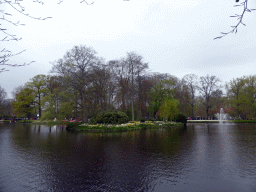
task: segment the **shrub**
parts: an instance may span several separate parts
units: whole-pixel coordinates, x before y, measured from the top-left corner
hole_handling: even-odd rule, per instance
[[[91,117],[93,118],[90,118],[89,124],[96,124],[97,122],[97,121],[96,117]]]
[[[141,119],[141,122],[145,122],[145,119]]]
[[[187,119],[185,115],[181,114],[177,114],[175,117],[175,121],[178,122],[180,122],[186,124],[187,123]]]
[[[113,124],[118,124],[127,123],[128,121],[128,117],[124,112],[118,111],[107,111],[100,113],[96,118],[96,123]]]
[[[81,122],[67,122],[67,124],[66,129],[69,130],[75,129],[77,127],[83,123]]]
[[[20,120],[16,122],[20,123],[31,123],[33,121],[31,120]]]

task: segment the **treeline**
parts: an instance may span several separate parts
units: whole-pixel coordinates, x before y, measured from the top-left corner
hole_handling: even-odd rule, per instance
[[[14,89],[13,94],[15,98],[7,102],[4,98],[4,90],[1,89],[3,93],[0,97],[0,115],[33,118],[39,114],[40,119],[62,119],[71,117],[81,119],[86,122],[90,118],[94,117],[103,111],[114,110],[122,111],[126,113],[130,120],[138,120],[145,119],[145,117],[159,119],[172,119],[176,114],[180,113],[192,117],[199,116],[207,118],[213,117],[222,107],[231,117],[255,119],[255,106],[256,76],[252,76],[234,79],[225,85],[228,94],[224,96],[221,88],[220,81],[217,77],[208,75],[200,77],[192,74],[186,75],[181,79],[167,73],[163,74],[149,72],[148,64],[144,61],[142,56],[132,52],[127,53],[126,57],[119,59],[106,62],[101,58],[97,56],[96,51],[89,47],[83,46],[76,46],[70,50],[60,59],[52,63],[51,75],[37,75],[24,85]]]

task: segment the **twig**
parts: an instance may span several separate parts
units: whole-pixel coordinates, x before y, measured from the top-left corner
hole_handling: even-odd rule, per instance
[[[236,14],[235,16],[229,16],[232,17],[237,17],[239,21],[237,24],[238,25],[232,26],[230,27],[234,28],[230,31],[225,33],[223,32],[221,32],[222,35],[218,37],[214,38],[214,40],[217,39],[219,39],[229,34],[234,32],[237,33],[238,26],[241,24],[245,26],[244,22],[243,24],[243,19],[245,12],[250,12],[256,10],[256,9],[248,9],[247,4],[248,4],[248,0],[243,1],[245,2],[240,3],[240,5],[236,5],[233,7],[242,6],[244,7],[244,9],[241,15]],[[238,1],[239,0],[235,1],[238,2]]]

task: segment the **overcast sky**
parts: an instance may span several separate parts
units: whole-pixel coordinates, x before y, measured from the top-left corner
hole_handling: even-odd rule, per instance
[[[23,39],[17,42],[1,42],[0,49],[7,48],[15,53],[26,49],[25,52],[13,58],[10,62],[21,64],[25,62],[37,61],[26,67],[10,68],[8,72],[0,73],[0,85],[8,92],[8,97],[12,98],[11,91],[16,87],[23,85],[36,75],[41,74],[48,75],[51,68],[50,63],[63,57],[66,51],[77,45],[85,45],[94,48],[99,57],[103,57],[106,61],[125,57],[127,52],[134,51],[142,56],[145,62],[149,62],[149,69],[153,72],[168,73],[182,79],[184,75],[192,73],[199,76],[214,75],[221,79],[223,85],[234,78],[255,74],[256,46],[256,12],[247,13],[244,18],[246,26],[239,26],[237,34],[230,34],[221,39],[213,40],[216,36],[220,36],[220,32],[227,32],[231,30],[230,26],[236,24],[238,20],[229,16],[242,13],[242,7],[233,7],[235,0],[184,0],[180,1],[174,0],[132,0],[128,1],[116,0],[95,0],[93,5],[87,5],[79,0],[64,0],[60,5],[58,0],[45,0],[43,5],[31,1],[24,5],[27,13],[35,17],[53,17],[49,19],[40,21],[22,15],[6,5],[4,10],[14,15],[9,18],[14,22],[19,21],[27,25],[16,27],[1,21],[1,27],[6,27],[10,33],[15,34]],[[249,0],[249,8],[256,8],[256,1]],[[0,37],[5,37],[1,33]]]

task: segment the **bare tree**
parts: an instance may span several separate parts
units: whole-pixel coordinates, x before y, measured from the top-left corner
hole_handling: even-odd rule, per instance
[[[15,97],[16,99],[16,96],[20,91],[24,89],[24,86],[22,85],[20,86],[19,86],[13,89],[12,94],[14,99]]]
[[[132,112],[132,121],[134,121],[134,102],[135,94],[137,94],[137,92],[135,92],[135,90],[142,91],[137,89],[137,88],[135,80],[136,80],[136,76],[139,76],[137,77],[138,81],[140,78],[140,74],[144,72],[148,67],[148,65],[147,63],[143,63],[143,57],[134,52],[128,52],[127,55],[126,61],[129,71],[129,76],[131,77],[130,92],[131,96]],[[140,89],[140,82],[138,82],[138,85],[139,89]],[[140,93],[139,92],[141,98],[141,92]]]
[[[114,73],[114,82],[116,85],[116,94],[115,99],[117,104],[117,108],[124,112],[127,111],[129,105],[129,101],[131,100],[129,93],[130,78],[129,73],[129,68],[127,64],[126,59],[122,58],[123,59],[109,61],[109,65],[110,65],[112,69],[112,73]]]
[[[91,83],[91,72],[92,66],[96,64],[98,62],[98,58],[94,55],[96,55],[96,51],[90,47],[82,46],[75,46],[74,48],[70,50],[64,55],[63,59],[59,59],[57,62],[53,63],[53,67],[52,72],[59,74],[59,75],[64,77],[66,83],[75,90],[79,93],[80,99],[79,106],[80,104],[80,110],[82,118],[86,123],[87,121],[86,106],[88,90],[89,86]]]
[[[207,118],[208,120],[209,114],[209,110],[211,106],[210,105],[210,100],[212,96],[212,93],[217,90],[221,87],[216,84],[220,82],[220,81],[216,76],[212,76],[206,75],[208,76],[204,76],[200,77],[200,85],[202,86],[198,86],[199,92],[200,90],[201,95],[204,99],[204,104]]]
[[[246,12],[250,12],[256,10],[256,9],[250,9],[248,8],[248,4],[249,0],[244,0],[243,2],[238,5],[234,5],[234,7],[243,6],[243,13],[242,11],[241,15],[237,14],[233,16],[229,16],[232,17],[234,17],[238,19],[238,23],[234,26],[230,26],[233,28],[231,31],[227,32],[221,32],[222,35],[215,38],[214,37],[214,41],[215,39],[219,39],[229,34],[234,32],[237,33],[238,26],[242,24],[243,25],[245,26],[244,22],[243,24],[243,19]],[[237,4],[239,1],[240,0],[236,0]]]
[[[108,66],[103,64],[99,64],[95,66],[94,66],[91,72],[91,78],[92,86],[90,87],[92,99],[90,99],[94,102],[92,104],[94,111],[96,111],[93,116],[97,115],[98,112],[100,112],[108,110],[111,108],[112,108],[110,103],[109,101],[113,99],[112,94],[109,92],[112,92],[113,91],[112,80],[113,77],[111,75],[110,70]],[[112,97],[112,98],[108,98],[111,97]]]
[[[193,119],[194,116],[194,106],[196,103],[195,91],[197,90],[198,86],[198,77],[194,74],[188,74],[183,77],[183,79],[188,88],[187,100],[189,104],[191,107],[191,115]]]
[[[5,99],[7,95],[6,91],[5,90],[5,89],[0,86],[0,106]]]

